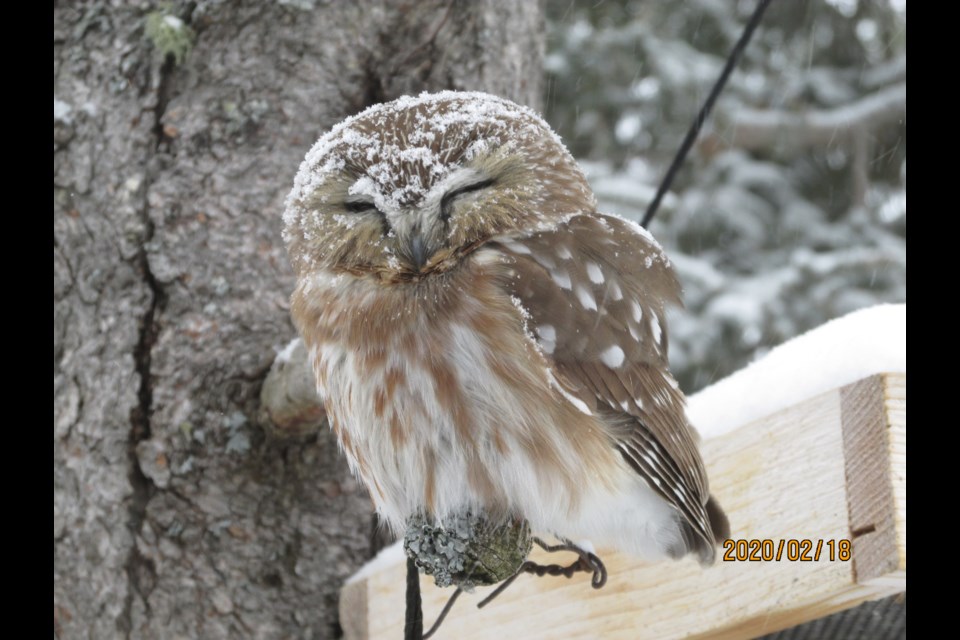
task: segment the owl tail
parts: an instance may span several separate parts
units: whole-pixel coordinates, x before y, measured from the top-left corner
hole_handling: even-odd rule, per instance
[[[722,542],[730,537],[730,527],[728,517],[720,506],[715,497],[711,495],[705,506],[715,542]]]
[[[711,495],[706,504],[705,509],[711,532],[711,539],[706,539],[702,530],[698,530],[686,518],[678,518],[683,542],[680,547],[668,550],[668,555],[676,559],[681,558],[689,553],[695,553],[701,566],[711,566],[715,559],[717,545],[730,536],[730,530],[728,518],[716,499]]]

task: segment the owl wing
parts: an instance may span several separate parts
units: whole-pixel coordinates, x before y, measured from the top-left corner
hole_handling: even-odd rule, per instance
[[[712,562],[715,541],[726,524],[721,512],[710,500],[706,474],[697,446],[698,436],[686,420],[684,396],[668,369],[665,304],[680,304],[680,286],[667,257],[653,238],[637,224],[611,215],[576,215],[558,228],[519,237],[497,239],[502,251],[510,257],[510,277],[505,285],[529,313],[528,327],[561,384],[595,413],[600,413],[615,432],[615,445],[629,465],[665,500],[678,510],[686,548],[672,550],[678,557],[697,550],[701,562]]]

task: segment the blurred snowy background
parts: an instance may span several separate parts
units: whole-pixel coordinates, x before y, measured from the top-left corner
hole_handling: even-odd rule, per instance
[[[860,307],[906,300],[906,0],[838,0],[773,2],[719,101],[713,115],[650,228],[674,262],[684,287],[686,307],[671,314],[671,364],[684,389],[690,393],[740,368],[782,341]],[[681,2],[551,0],[547,5],[548,28],[546,116],[587,171],[603,210],[640,220],[666,168],[755,6],[754,0],[688,0]]]

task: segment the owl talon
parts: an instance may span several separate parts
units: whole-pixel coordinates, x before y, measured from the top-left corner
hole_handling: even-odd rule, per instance
[[[581,557],[580,562],[584,571],[592,571],[591,583],[592,587],[596,589],[602,588],[606,584],[607,578],[607,574],[605,566],[598,556],[590,552],[586,552],[586,557]]]
[[[564,539],[562,544],[550,545],[535,536],[532,541],[549,553],[564,551],[576,553],[579,557],[577,563],[557,570],[558,565],[545,565],[542,573],[532,569],[526,571],[537,573],[537,575],[564,575],[569,578],[574,573],[580,571],[592,573],[591,584],[595,589],[602,588],[607,582],[607,573],[604,563],[597,555],[580,547],[568,540]]]
[[[562,544],[550,545],[539,538],[533,536],[532,541],[549,553],[566,551],[576,553],[579,557],[577,561],[567,566],[556,564],[542,565],[529,560],[525,561],[517,572],[501,584],[489,595],[477,604],[478,608],[482,608],[503,592],[522,573],[531,573],[539,577],[547,575],[571,578],[578,572],[592,572],[591,586],[596,589],[602,588],[606,584],[607,578],[607,571],[603,562],[597,555],[581,548],[566,539]]]

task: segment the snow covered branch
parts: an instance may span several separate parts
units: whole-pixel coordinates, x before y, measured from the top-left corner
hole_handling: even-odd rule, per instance
[[[322,402],[317,393],[307,354],[302,339],[296,337],[277,356],[264,383],[261,392],[261,404],[262,412],[260,422],[266,426],[274,436],[281,438],[297,438],[312,435],[325,423],[326,415]]]
[[[906,82],[906,55],[878,65],[870,69],[863,70],[862,81],[864,86],[871,89],[877,89],[898,82]]]
[[[723,124],[711,135],[706,137],[702,144],[708,148],[734,147],[752,150],[763,149],[793,150],[846,144],[854,140],[858,132],[873,130],[889,125],[903,118],[906,111],[906,84],[904,82],[878,91],[850,104],[833,109],[795,113],[779,110],[760,110],[744,109],[726,116]]]

